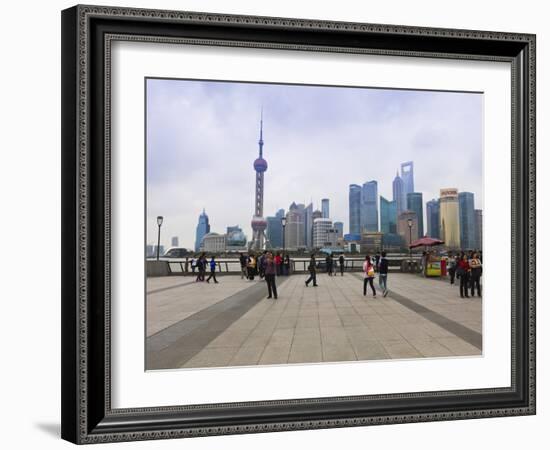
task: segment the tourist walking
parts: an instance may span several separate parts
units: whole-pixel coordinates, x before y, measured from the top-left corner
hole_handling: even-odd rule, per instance
[[[195,273],[197,261],[195,256],[193,256],[191,262],[191,266],[192,274],[194,275]]]
[[[279,252],[277,252],[274,258],[274,261],[276,269],[276,275],[279,276],[281,275],[282,271],[282,258]]]
[[[455,282],[455,278],[458,262],[458,257],[454,256],[451,254],[448,260],[448,270],[450,278],[450,283],[452,286]]]
[[[379,252],[378,251],[375,255],[375,272],[379,272],[379,265],[381,257],[381,256]]]
[[[240,253],[239,259],[241,270],[241,279],[245,278],[249,278],[248,277],[247,271],[248,257],[242,253]]]
[[[339,256],[339,263],[341,276],[343,276],[344,275],[345,259],[343,254]]]
[[[460,279],[460,298],[469,298],[468,292],[470,275],[471,270],[469,264],[467,255],[463,254],[462,258],[459,262],[457,268],[457,274]]]
[[[265,252],[259,255],[256,261],[256,269],[260,279],[263,279],[264,275],[264,270],[263,272],[264,264]]]
[[[288,254],[286,254],[283,259],[283,274],[286,276],[288,276],[290,272],[290,268],[291,264],[290,262],[290,258]]]
[[[386,297],[388,292],[387,285],[387,280],[389,263],[386,257],[386,252],[382,252],[379,264],[379,285],[383,293],[383,297]]]
[[[326,267],[326,271],[329,276],[332,276],[332,259],[330,253],[328,256],[327,254],[325,261]]]
[[[204,254],[201,254],[197,260],[196,265],[198,272],[197,279],[196,277],[196,282],[203,281],[205,280],[206,264],[206,258]]]
[[[250,280],[254,280],[256,269],[256,259],[254,255],[250,254],[248,259],[247,270],[248,279]]]
[[[310,260],[308,268],[310,275],[308,279],[305,282],[306,287],[308,286],[310,282],[313,282],[313,286],[318,286],[316,280],[316,264],[315,257],[312,253]]]
[[[367,285],[370,285],[373,293],[373,297],[376,298],[376,291],[374,286],[374,282],[375,274],[374,265],[372,264],[370,256],[366,255],[363,266],[364,276],[363,295],[366,296],[367,294]]]
[[[481,298],[481,291],[480,280],[482,273],[482,264],[479,258],[477,253],[474,253],[472,258],[469,262],[471,270],[471,278],[470,282],[471,288],[471,296],[474,297],[474,290],[477,290],[477,295]]]
[[[278,298],[277,294],[276,281],[276,265],[272,253],[268,252],[265,257],[265,266],[264,270],[265,278],[268,290],[268,299],[272,298],[276,299]]]
[[[207,284],[213,277],[214,282],[217,284],[218,282],[215,275],[216,269],[216,265],[215,256],[212,256],[212,257],[209,264],[210,266],[210,274],[208,278],[206,280]]]

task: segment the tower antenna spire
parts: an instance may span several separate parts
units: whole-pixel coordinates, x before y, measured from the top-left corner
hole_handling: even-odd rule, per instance
[[[259,153],[260,159],[263,155],[263,143],[264,145],[263,136],[263,105],[261,108],[260,127],[259,149]]]

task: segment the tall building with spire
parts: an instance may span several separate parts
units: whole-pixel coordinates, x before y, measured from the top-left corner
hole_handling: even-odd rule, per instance
[[[414,165],[412,161],[408,161],[401,164],[401,179],[402,177],[404,187],[405,199],[407,194],[415,192],[414,189]]]
[[[264,143],[263,138],[263,110],[262,112],[260,122],[260,137],[258,142],[259,146],[259,157],[254,161],[253,165],[256,175],[255,180],[255,204],[254,215],[251,222],[251,226],[253,231],[253,236],[251,244],[251,248],[258,251],[265,247],[266,238],[265,231],[267,227],[267,222],[263,215],[264,180],[264,174],[267,170],[268,166],[267,162],[263,157],[263,147]]]
[[[405,190],[403,180],[399,175],[399,172],[397,172],[392,184],[393,192],[393,200],[396,204],[397,216],[407,209],[406,200]]]
[[[199,220],[196,228],[195,251],[198,252],[201,246],[201,242],[206,234],[210,233],[210,229],[209,218],[204,209],[199,218]]]

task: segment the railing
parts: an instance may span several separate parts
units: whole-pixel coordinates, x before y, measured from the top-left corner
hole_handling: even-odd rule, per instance
[[[193,271],[191,265],[191,260],[188,258],[184,260],[180,260],[162,259],[168,264],[171,275],[196,275],[198,271]],[[216,260],[216,272],[220,274],[239,274],[241,271],[240,259],[232,258]],[[420,262],[420,256],[414,256],[409,259],[409,255],[387,255],[390,271],[401,270],[403,261],[412,261],[414,266],[418,266]],[[290,273],[304,273],[308,272],[310,258],[304,257],[290,258]],[[348,272],[361,272],[363,269],[364,257],[346,257],[344,263],[344,270]],[[325,262],[325,258],[317,258],[317,270],[322,271],[326,270]],[[335,257],[333,260],[335,271],[339,271],[340,267],[339,260]],[[205,271],[210,272],[209,261]]]

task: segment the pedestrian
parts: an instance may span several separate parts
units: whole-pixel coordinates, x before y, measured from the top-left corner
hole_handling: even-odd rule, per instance
[[[195,273],[196,268],[197,260],[195,256],[194,255],[191,261],[191,266],[193,276]]]
[[[383,293],[383,297],[386,297],[388,292],[387,285],[388,268],[389,264],[386,256],[386,252],[381,252],[381,258],[379,264],[379,285]]]
[[[328,254],[325,259],[326,271],[329,276],[333,275],[332,274],[332,261],[331,256],[332,255]]]
[[[265,251],[258,257],[257,262],[257,269],[260,279],[263,279],[265,274],[265,267],[266,251]]]
[[[378,251],[375,255],[375,272],[379,273],[379,265],[381,257],[380,253]]]
[[[478,290],[477,291],[477,295],[481,298],[481,291],[480,280],[482,273],[482,264],[477,253],[474,253],[472,258],[469,262],[471,270],[471,278],[470,282],[471,286],[471,296],[474,297],[474,289]]]
[[[339,263],[341,276],[343,276],[344,272],[345,259],[343,254],[341,254],[339,258]]]
[[[457,259],[451,254],[449,255],[448,264],[448,270],[450,278],[450,284],[453,285],[455,281],[455,277],[457,266]]]
[[[247,270],[248,258],[247,256],[242,253],[240,253],[239,259],[241,271],[241,279],[246,278],[244,277],[248,278]]]
[[[460,278],[460,298],[469,298],[468,291],[470,275],[471,270],[469,264],[467,255],[463,253],[462,259],[458,262],[457,273]]]
[[[268,290],[268,299],[272,298],[276,299],[278,298],[276,284],[276,265],[272,253],[268,252],[265,258],[265,268],[264,270],[265,278]]]
[[[308,268],[310,275],[308,279],[305,282],[306,287],[308,286],[310,282],[313,282],[314,287],[318,286],[316,280],[316,263],[314,254],[312,254],[310,260]]]
[[[291,264],[289,255],[287,254],[286,254],[283,259],[283,272],[285,276],[288,276],[290,272],[290,268]]]
[[[206,263],[206,259],[204,254],[201,254],[198,258],[196,264],[197,269],[198,273],[197,275],[196,282],[203,281],[205,280]]]
[[[367,255],[364,262],[363,266],[364,276],[363,295],[366,296],[367,292],[367,285],[370,285],[373,293],[373,297],[376,298],[376,291],[374,285],[375,271],[369,255]]]
[[[248,260],[247,269],[248,279],[252,281],[253,280],[254,280],[256,269],[256,260],[254,255],[250,253]]]
[[[274,261],[276,269],[276,275],[279,276],[281,275],[282,271],[282,258],[279,252],[277,252],[274,258]]]
[[[215,256],[212,256],[209,264],[210,266],[210,274],[206,281],[208,284],[210,280],[212,277],[214,281],[217,285],[218,282],[215,275],[216,269],[216,265]]]

